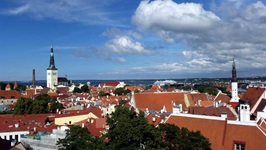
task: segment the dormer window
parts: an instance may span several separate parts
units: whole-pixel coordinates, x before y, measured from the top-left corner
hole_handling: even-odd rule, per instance
[[[245,150],[245,142],[234,142],[234,150]]]

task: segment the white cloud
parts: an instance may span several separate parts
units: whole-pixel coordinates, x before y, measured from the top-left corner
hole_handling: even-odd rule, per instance
[[[135,12],[134,16],[132,17],[133,23],[135,23],[139,29],[144,30],[160,30],[180,32],[185,32],[198,31],[207,30],[215,24],[215,23],[220,21],[220,18],[213,13],[209,11],[205,11],[202,6],[202,5],[194,3],[184,3],[178,4],[170,0],[157,0],[153,1],[142,1],[139,6]]]
[[[119,53],[136,54],[150,54],[151,52],[144,47],[141,43],[134,41],[129,37],[127,36],[122,36],[111,40],[105,45],[108,50],[115,53]]]
[[[15,15],[20,14],[24,12],[29,11],[27,10],[31,7],[30,6],[29,4],[26,4],[21,6],[7,11],[6,14],[8,14]]]
[[[155,0],[151,1],[142,1],[136,11],[132,19],[133,21],[141,31],[148,32],[156,32],[158,36],[167,42],[174,43],[172,42],[182,43],[187,50],[182,51],[184,62],[164,64],[156,66],[159,68],[167,68],[170,70],[175,70],[180,73],[182,71],[188,73],[198,72],[203,74],[215,72],[223,72],[231,70],[231,66],[232,58],[235,57],[237,61],[237,69],[243,73],[242,76],[246,73],[250,75],[253,72],[247,72],[252,69],[257,69],[257,72],[265,72],[262,70],[266,70],[266,66],[262,65],[266,54],[266,35],[264,31],[266,30],[266,7],[264,3],[260,1],[253,3],[243,3],[239,1],[223,1],[219,4],[215,4],[211,12],[204,9],[201,4],[191,3],[176,3],[171,0]]]
[[[50,18],[66,22],[79,22],[87,24],[98,24],[118,26],[124,26],[120,21],[118,16],[115,20],[113,16],[117,16],[118,14],[108,9],[109,6],[114,5],[116,1],[96,0],[77,0],[73,1],[63,0],[59,0],[55,1],[47,0],[38,1],[34,0],[30,0],[26,1],[12,2],[20,6],[8,9],[3,12],[5,14],[15,15],[20,14],[25,14],[33,17],[37,19],[41,19]]]

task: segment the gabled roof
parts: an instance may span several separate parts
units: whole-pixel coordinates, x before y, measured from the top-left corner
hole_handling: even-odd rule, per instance
[[[204,93],[192,93],[190,94],[191,100],[195,103],[199,102],[197,101],[199,100],[204,101],[208,101],[207,95]]]
[[[227,114],[228,121],[229,120],[236,120],[237,118],[232,112],[229,108],[225,107],[197,107],[193,106],[195,107],[189,107],[189,109],[188,113],[193,114],[203,115],[210,116],[215,116],[220,117],[222,113],[226,112]]]
[[[102,87],[106,86],[111,87],[115,87],[121,82],[115,81],[108,81],[104,83],[100,83],[99,86]]]
[[[170,93],[138,93],[134,94],[134,97],[136,105],[137,108],[143,111],[147,108],[150,110],[153,110],[158,111],[162,109],[165,106],[167,112],[172,112],[172,103],[173,101],[181,103],[183,103],[184,99],[184,93],[182,92],[174,92]],[[185,108],[185,106],[182,107]]]
[[[195,131],[199,131],[209,140],[211,144],[211,148],[215,150],[223,150],[232,149],[234,145],[234,142],[241,142],[245,143],[245,149],[249,150],[261,149],[265,149],[266,137],[264,133],[259,130],[255,122],[248,123],[244,123],[237,121],[228,121],[224,118],[218,117],[214,117],[198,115],[180,114],[171,114],[166,122],[167,123],[174,124],[179,127],[185,127],[191,130]]]
[[[5,98],[2,99],[19,99],[17,98],[21,97],[21,93],[19,91],[13,90],[7,90],[9,91],[4,90],[0,90],[0,96]]]
[[[214,101],[219,102],[220,101],[227,104],[230,104],[230,99],[231,99],[228,95],[223,93],[219,93],[219,94],[214,100]]]
[[[126,86],[126,88],[130,91],[134,91],[136,89],[140,91],[143,91],[143,88],[139,86],[128,86],[130,85]]]
[[[11,86],[10,83],[8,83],[5,88],[7,90],[11,90]]]
[[[95,118],[91,118],[89,119],[88,119],[81,121],[77,123],[80,126],[82,126],[82,124],[89,130],[92,136],[95,136],[100,137],[102,135],[102,131],[104,131],[106,126],[106,118],[101,118],[93,119]]]
[[[250,104],[250,109],[253,109],[254,106],[260,98],[265,91],[265,88],[259,87],[249,87],[241,98],[241,100],[248,101],[251,105]]]
[[[263,111],[263,110],[266,106],[266,99],[262,99],[258,105],[258,106],[255,111],[255,112],[262,111]]]

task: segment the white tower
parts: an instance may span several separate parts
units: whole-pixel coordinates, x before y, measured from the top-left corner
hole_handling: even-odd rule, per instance
[[[238,91],[238,86],[236,74],[236,71],[235,62],[233,58],[232,70],[232,74],[231,85],[231,98],[230,103],[234,109],[238,104],[239,102]]]
[[[50,63],[48,68],[47,69],[47,87],[52,89],[56,88],[55,87],[58,83],[58,71],[56,67],[55,66],[54,59],[53,46],[51,46],[50,57]]]

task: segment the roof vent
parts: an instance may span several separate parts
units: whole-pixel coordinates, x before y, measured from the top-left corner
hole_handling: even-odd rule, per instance
[[[18,128],[19,126],[19,124],[15,124],[15,128]]]
[[[156,117],[152,117],[152,121],[155,122],[156,121]]]

